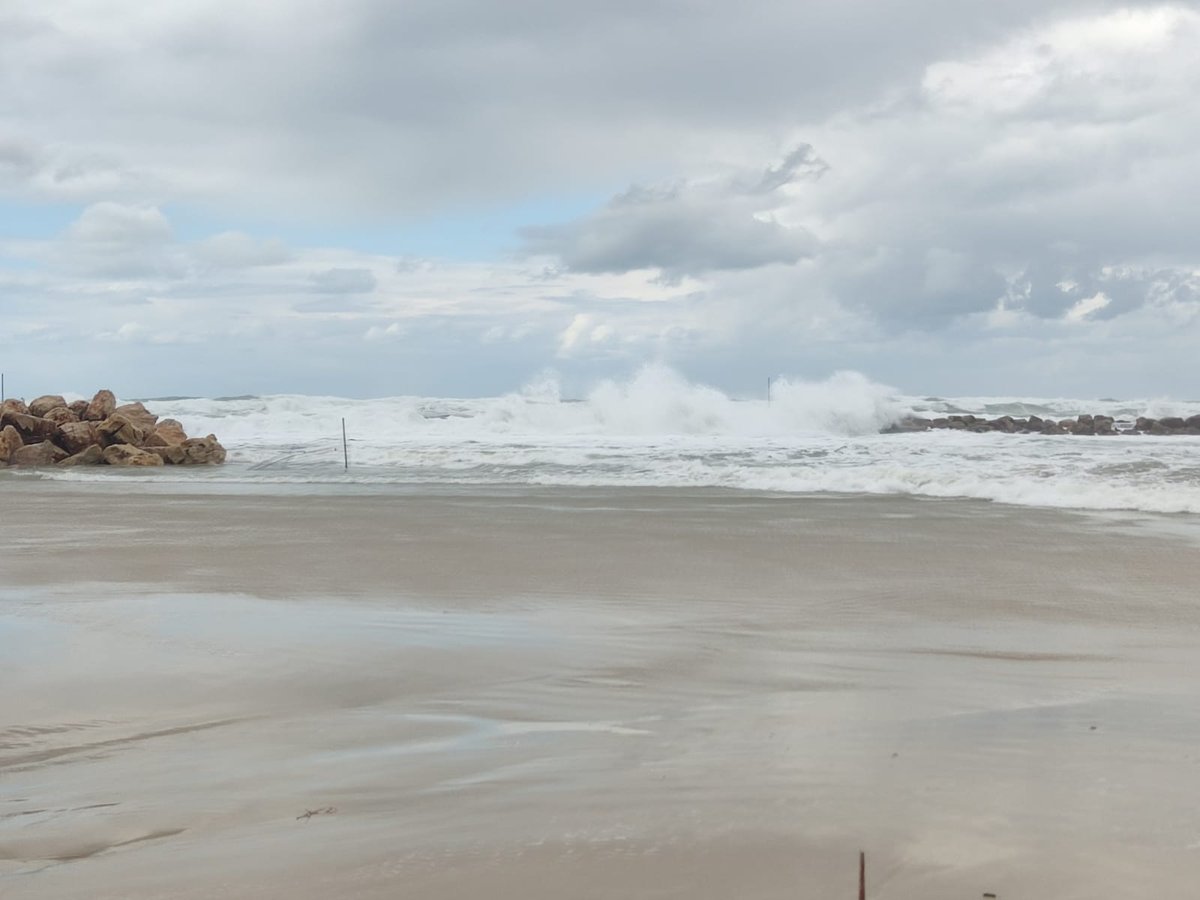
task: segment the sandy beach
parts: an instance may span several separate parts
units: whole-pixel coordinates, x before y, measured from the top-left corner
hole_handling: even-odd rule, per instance
[[[1189,895],[1200,877],[1200,611],[1196,541],[1186,527],[982,503],[936,499],[778,496],[713,490],[545,489],[156,488],[122,481],[78,485],[11,478],[0,481],[0,898],[85,898],[826,898],[855,896],[858,850],[867,851],[869,898],[1110,898]]]

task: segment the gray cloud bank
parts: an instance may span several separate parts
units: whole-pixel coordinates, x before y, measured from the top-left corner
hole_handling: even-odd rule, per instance
[[[452,351],[469,355],[479,393],[496,388],[494,373],[547,362],[589,370],[661,357],[725,383],[752,383],[761,371],[858,365],[906,387],[946,380],[999,391],[1016,382],[1112,393],[1124,383],[1200,395],[1187,346],[1200,338],[1200,260],[1192,238],[1200,224],[1199,12],[1185,3],[780,0],[616,3],[350,0],[334,8],[301,0],[247,6],[221,0],[179,0],[150,17],[128,0],[60,15],[34,0],[13,0],[0,11],[0,202],[79,205],[75,222],[50,239],[0,219],[0,309],[10,334],[58,336],[84,303],[98,318],[91,331],[129,344],[252,341],[305,346],[305,360],[358,361],[445,338],[445,352],[421,345],[433,365]],[[311,223],[417,222],[433,213],[469,216],[473,208],[566,192],[612,198],[565,220],[531,222],[514,237],[518,259],[444,263],[347,247],[300,247],[243,226],[245,217]],[[184,240],[172,225],[171,205],[198,207],[222,224],[216,234]]]

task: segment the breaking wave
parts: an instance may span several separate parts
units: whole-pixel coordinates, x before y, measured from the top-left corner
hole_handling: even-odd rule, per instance
[[[1001,397],[907,397],[856,372],[841,372],[819,382],[780,378],[772,382],[770,398],[742,399],[688,380],[665,366],[648,366],[625,381],[603,381],[580,399],[566,399],[552,376],[541,377],[519,392],[493,398],[455,399],[404,396],[367,400],[291,395],[213,399],[164,399],[147,404],[157,413],[181,420],[190,434],[216,433],[231,453],[227,466],[201,470],[170,468],[121,476],[158,482],[269,484],[507,484],[597,486],[715,487],[799,493],[835,492],[977,498],[1022,505],[1200,514],[1200,438],[1147,436],[1100,438],[934,432],[880,436],[879,429],[907,414],[1035,415],[1060,418],[1095,411],[1128,421],[1139,415],[1191,415],[1200,412],[1200,402]],[[55,479],[82,480],[111,477],[113,472],[77,469],[45,475]],[[343,471],[342,418],[349,438],[350,470]]]

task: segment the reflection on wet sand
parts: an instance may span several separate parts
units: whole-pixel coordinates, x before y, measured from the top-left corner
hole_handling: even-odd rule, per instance
[[[709,492],[553,491],[531,495],[304,498],[151,496],[77,548],[28,542],[7,557],[0,618],[0,896],[17,898],[232,897],[852,897],[860,847],[868,851],[872,898],[1145,896],[1188,889],[1200,871],[1200,830],[1193,804],[1200,777],[1200,716],[1196,715],[1200,618],[1185,565],[1195,548],[1162,535],[1121,533],[1093,519],[948,502],[784,499]],[[50,530],[58,508],[30,491],[7,505],[0,536],[22,518]],[[173,533],[183,505],[199,539],[187,545]],[[314,556],[305,536],[324,533],[326,553]]]

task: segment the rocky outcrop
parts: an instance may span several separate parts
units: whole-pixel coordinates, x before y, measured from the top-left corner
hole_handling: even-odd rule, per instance
[[[1132,423],[1118,423],[1113,417],[1100,414],[1085,414],[1057,421],[1031,416],[1027,418],[1016,418],[1006,415],[991,419],[965,414],[931,418],[908,416],[884,428],[881,433],[905,433],[941,429],[970,431],[974,433],[996,432],[1014,434],[1110,436],[1142,434],[1157,435],[1200,435],[1200,415],[1185,418],[1169,417],[1158,419],[1139,417]]]
[[[0,406],[0,466],[51,466],[105,465],[120,466],[214,465],[225,462],[226,451],[215,436],[189,437],[179,422],[171,419],[161,420],[138,401],[118,406],[112,391],[101,390],[89,401],[79,401],[69,404],[59,395],[44,395],[27,404],[17,399],[5,400]]]

